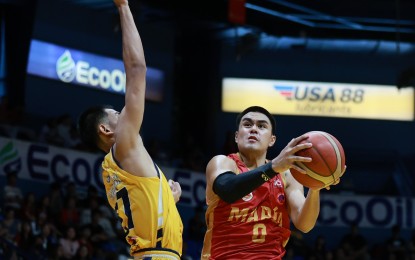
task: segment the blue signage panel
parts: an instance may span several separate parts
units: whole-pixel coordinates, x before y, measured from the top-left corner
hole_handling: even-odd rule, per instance
[[[27,71],[29,74],[73,84],[119,94],[125,94],[125,76],[124,65],[122,60],[106,57],[85,52],[36,40],[32,40],[30,50]],[[156,69],[147,67],[147,71],[146,80],[147,84],[146,91],[146,99],[154,101],[161,101],[163,96],[164,75],[163,71]]]

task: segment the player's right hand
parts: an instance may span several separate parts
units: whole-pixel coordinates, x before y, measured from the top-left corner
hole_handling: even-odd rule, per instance
[[[307,149],[312,147],[312,143],[308,142],[304,143],[299,143],[308,138],[307,133],[296,138],[293,138],[287,145],[280,153],[277,157],[272,160],[272,167],[274,171],[280,173],[284,172],[289,169],[292,168],[296,170],[301,173],[306,174],[306,171],[296,165],[295,162],[311,162],[313,158],[309,157],[304,157],[296,155],[295,153],[303,149]]]

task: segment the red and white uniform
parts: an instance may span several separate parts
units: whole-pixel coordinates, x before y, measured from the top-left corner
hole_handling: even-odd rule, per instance
[[[202,259],[213,259],[218,260],[227,259],[241,259],[245,260],[256,259],[281,259],[285,253],[285,246],[288,241],[290,234],[290,222],[286,202],[286,196],[284,190],[284,182],[282,177],[279,173],[276,176],[256,189],[251,193],[231,204],[229,204],[220,199],[216,194],[207,202],[208,206],[206,213],[207,231],[202,252]],[[249,170],[241,160],[238,154],[227,155],[236,162],[240,174]]]

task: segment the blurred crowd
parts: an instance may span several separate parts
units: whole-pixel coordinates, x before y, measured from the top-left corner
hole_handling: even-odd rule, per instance
[[[7,182],[2,192],[2,202],[0,221],[1,255],[6,259],[119,259],[120,255],[129,256],[127,244],[123,242],[124,238],[124,232],[105,199],[99,195],[98,190],[91,185],[84,194],[78,192],[74,183],[70,182],[63,186],[58,183],[51,184],[48,193],[40,197],[33,192],[21,190],[16,174],[12,172],[7,174]]]
[[[6,183],[0,195],[1,202],[0,206],[0,259],[31,259],[35,260],[52,259],[129,259],[129,246],[125,241],[125,233],[103,194],[98,191],[94,186],[89,186],[87,190],[79,189],[72,181],[63,185],[59,183],[52,183],[45,195],[40,196],[33,192],[21,189],[16,172],[7,173]],[[204,212],[204,207],[198,207],[194,210],[194,214],[185,225],[183,252],[183,259],[192,260],[199,258],[202,246],[205,231]]]
[[[129,259],[129,248],[125,240],[125,235],[116,216],[109,206],[105,197],[92,185],[86,190],[81,190],[72,182],[64,184],[52,183],[45,195],[40,196],[35,193],[21,188],[16,174],[12,172],[7,174],[7,181],[1,193],[0,230],[0,259]],[[287,248],[286,260],[415,260],[415,231],[410,239],[403,238],[399,224],[391,227],[389,238],[382,243],[372,245],[359,231],[359,226],[352,224],[348,233],[344,235],[335,248],[327,247],[327,238],[322,235],[318,236],[312,244],[306,242],[305,235],[293,229]],[[204,215],[205,207],[195,207],[193,215],[184,226],[183,260],[195,260],[200,258],[204,235],[206,228]]]

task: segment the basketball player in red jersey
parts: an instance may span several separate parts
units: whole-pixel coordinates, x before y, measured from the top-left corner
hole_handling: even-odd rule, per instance
[[[303,232],[308,232],[314,227],[319,213],[319,190],[310,190],[305,198],[303,186],[294,179],[288,169],[293,168],[305,174],[304,170],[296,166],[295,162],[310,162],[312,158],[295,156],[296,151],[312,147],[311,143],[299,143],[308,137],[305,135],[292,139],[276,158],[270,161],[266,157],[268,148],[274,145],[276,137],[273,133],[275,129],[275,119],[265,108],[254,106],[246,109],[238,115],[237,120],[238,131],[234,134],[239,152],[228,156],[218,155],[212,158],[208,164],[206,170],[207,185],[206,190],[206,198],[208,207],[206,213],[207,228],[201,258],[218,260],[223,259],[282,259],[285,253],[285,247],[290,235],[290,219],[296,228]],[[336,180],[335,185],[340,181]]]

